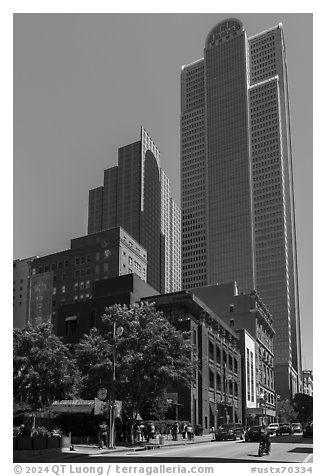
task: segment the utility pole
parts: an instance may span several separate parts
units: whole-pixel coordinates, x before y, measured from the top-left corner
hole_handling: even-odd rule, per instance
[[[116,328],[116,323],[114,320],[113,325],[113,341],[112,364],[112,370],[110,404],[109,420],[110,422],[110,430],[109,434],[110,438],[109,447],[113,448],[115,445],[115,409],[116,405],[115,401],[116,395],[116,341],[123,333],[123,327]]]

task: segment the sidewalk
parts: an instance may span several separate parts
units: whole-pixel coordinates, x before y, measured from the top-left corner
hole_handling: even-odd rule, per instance
[[[159,438],[154,439],[149,442],[138,442],[131,446],[123,445],[118,445],[114,448],[103,449],[99,449],[99,447],[93,444],[88,445],[84,444],[73,445],[74,450],[72,452],[69,448],[65,448],[61,451],[64,453],[77,454],[81,453],[95,455],[100,454],[100,455],[113,453],[124,452],[136,452],[141,451],[152,450],[157,448],[186,445],[202,443],[206,443],[214,441],[214,435],[210,434],[207,435],[197,436],[191,441],[187,440],[183,440],[180,436],[176,442],[171,439],[164,438],[164,443],[159,445]]]

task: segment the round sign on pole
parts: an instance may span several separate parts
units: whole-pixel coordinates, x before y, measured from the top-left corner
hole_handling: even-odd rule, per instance
[[[118,327],[116,331],[116,335],[117,337],[121,337],[121,334],[122,336],[124,330],[123,327],[119,326],[121,327]]]

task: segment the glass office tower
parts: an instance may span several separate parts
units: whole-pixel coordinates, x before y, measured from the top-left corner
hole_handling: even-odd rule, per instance
[[[89,191],[88,234],[95,233],[119,226],[123,228],[147,250],[147,282],[156,290],[163,293],[173,292],[181,289],[181,212],[171,196],[170,181],[160,165],[160,153],[157,147],[145,129],[141,127],[140,140],[122,147],[118,151],[118,165],[104,171],[104,185]]]
[[[203,58],[182,68],[181,77],[181,192],[182,214],[182,273],[183,287],[187,289],[210,284],[236,281],[244,293],[255,288],[273,315],[273,323],[276,333],[274,344],[276,392],[287,397],[301,390],[301,347],[295,230],[294,203],[288,90],[284,37],[281,24],[248,39],[241,21],[229,18],[213,28],[207,36]]]

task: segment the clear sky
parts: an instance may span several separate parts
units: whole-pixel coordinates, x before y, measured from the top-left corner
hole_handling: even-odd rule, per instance
[[[13,72],[14,97],[13,150],[13,259],[47,254],[70,248],[70,239],[87,234],[88,190],[103,185],[103,170],[117,164],[117,148],[140,139],[140,125],[145,127],[160,150],[162,167],[170,178],[175,200],[180,204],[180,153],[179,149],[180,81],[181,66],[201,58],[207,33],[220,21],[230,16],[241,19],[249,37],[282,22],[284,30],[289,83],[298,253],[303,367],[312,370],[312,304],[313,300],[312,257],[312,193],[313,155],[312,114],[313,110],[312,41],[312,14],[259,13],[133,14],[54,14],[14,14],[13,45],[14,49]]]

